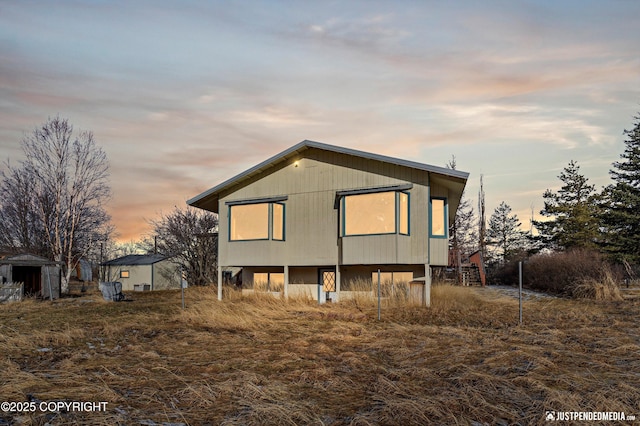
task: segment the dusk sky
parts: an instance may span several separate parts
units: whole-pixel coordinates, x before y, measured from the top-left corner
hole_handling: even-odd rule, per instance
[[[471,173],[465,194],[476,205],[480,177],[483,173],[488,217],[501,200],[512,206],[527,230],[532,205],[538,218],[544,189],[559,189],[558,175],[571,159],[577,161],[582,171],[598,189],[610,182],[608,171],[624,149],[622,130],[631,128],[640,109],[640,1],[335,1],[312,2],[298,1],[0,1],[0,160],[20,161],[22,136],[56,115],[69,119],[76,130],[90,130],[109,157],[113,197],[108,207],[121,241],[136,239],[150,230],[147,221],[178,206],[185,207],[186,200],[305,139],[442,166],[455,155],[459,169]]]

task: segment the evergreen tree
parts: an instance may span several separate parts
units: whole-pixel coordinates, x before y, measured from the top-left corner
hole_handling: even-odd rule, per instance
[[[456,263],[458,256],[464,258],[472,254],[477,248],[477,242],[478,238],[476,224],[476,216],[471,201],[465,197],[464,190],[454,218],[454,222],[450,229],[450,245],[456,257]],[[446,165],[446,167],[455,171],[457,166],[455,155]]]
[[[614,183],[603,190],[602,219],[606,234],[604,245],[607,250],[620,260],[624,259],[636,263],[640,263],[640,116],[635,116],[636,123],[632,130],[623,130],[626,136],[624,153],[620,155],[621,161],[613,162],[613,168],[610,173]]]
[[[544,207],[539,214],[554,219],[547,221],[532,221],[539,233],[539,239],[545,247],[566,249],[575,248],[595,248],[600,234],[597,207],[595,200],[595,187],[588,184],[588,179],[581,174],[579,165],[573,159],[558,177],[564,184],[557,193],[548,189],[543,193]]]
[[[512,208],[503,201],[494,211],[490,218],[487,233],[487,244],[492,247],[492,257],[499,263],[503,263],[507,261],[514,255],[526,249],[526,243],[527,237],[526,233],[519,228],[521,224],[516,214],[511,214]]]

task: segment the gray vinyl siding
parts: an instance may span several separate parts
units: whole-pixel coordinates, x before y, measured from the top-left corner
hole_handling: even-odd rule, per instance
[[[428,264],[428,219],[429,179],[428,172],[328,151],[307,150],[304,158],[299,159],[296,166],[293,160],[273,167],[243,186],[232,188],[219,195],[220,266],[311,266],[373,264]],[[352,236],[339,238],[340,225],[339,210],[334,208],[336,191],[404,184],[413,184],[410,191],[410,236],[396,235]],[[279,196],[287,196],[285,203],[285,241],[229,241],[228,207],[225,202]],[[447,258],[447,242],[435,241],[437,249],[432,247],[431,256],[439,261]],[[448,194],[445,188],[436,193]]]

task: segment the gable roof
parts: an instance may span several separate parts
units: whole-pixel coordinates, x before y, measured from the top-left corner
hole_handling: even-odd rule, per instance
[[[308,140],[305,140],[241,173],[188,200],[186,204],[211,211],[218,212],[218,200],[220,192],[262,173],[280,163],[298,156],[307,149],[316,149],[348,155],[420,170],[463,181],[467,180],[469,173],[465,172],[387,156]]]
[[[44,257],[28,253],[22,253],[24,254],[19,254],[5,257],[4,259],[0,259],[0,265],[30,266],[42,266],[46,265],[50,266],[55,265],[61,265],[65,263],[61,261],[53,261]]]
[[[101,263],[106,266],[127,266],[150,265],[155,264],[168,258],[169,257],[159,254],[141,255],[134,254],[128,255]]]

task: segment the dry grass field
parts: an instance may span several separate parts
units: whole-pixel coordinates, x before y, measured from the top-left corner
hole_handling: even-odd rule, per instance
[[[388,303],[382,310],[382,320],[378,322],[376,305],[359,300],[320,306],[309,300],[282,301],[267,297],[243,299],[236,293],[220,304],[211,288],[189,288],[186,293],[186,311],[181,309],[180,292],[130,293],[131,302],[104,302],[97,293],[54,301],[32,301],[0,305],[0,400],[17,402],[82,401],[108,401],[105,412],[0,412],[0,425],[115,425],[219,425],[384,425],[443,424],[458,425],[545,424],[545,411],[613,411],[640,416],[640,299],[606,302],[547,299],[526,301],[524,308],[524,326],[517,326],[518,302],[484,288],[433,287],[432,308],[407,307]]]

